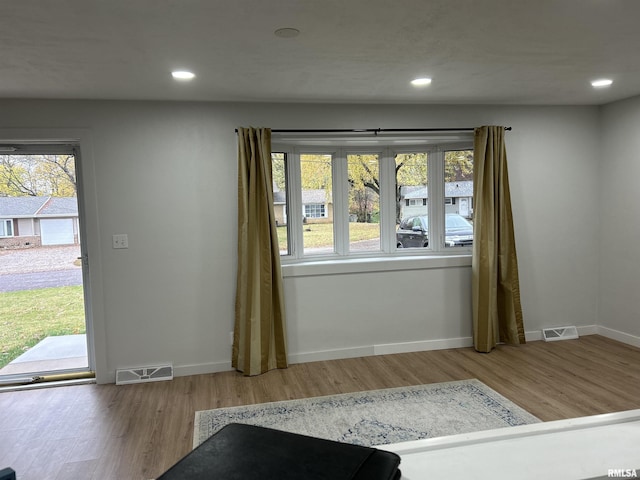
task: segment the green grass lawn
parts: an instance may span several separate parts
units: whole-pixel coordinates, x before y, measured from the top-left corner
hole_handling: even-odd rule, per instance
[[[0,369],[46,337],[53,336],[85,333],[85,318],[83,294],[83,286],[62,287],[0,293]]]
[[[305,224],[303,228],[304,248],[316,248],[329,247],[333,246],[333,223],[323,223],[321,224]],[[349,224],[349,237],[351,241],[371,240],[380,237],[380,224],[376,223],[359,223],[353,222]],[[287,233],[286,226],[281,226],[277,228],[279,243],[281,250],[286,250],[287,240]]]

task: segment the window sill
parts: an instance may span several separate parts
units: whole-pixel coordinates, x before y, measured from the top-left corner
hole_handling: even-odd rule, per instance
[[[472,263],[471,253],[462,255],[428,256],[381,257],[314,261],[306,261],[299,263],[282,264],[283,277],[295,277],[350,274],[359,273],[385,272],[415,270],[451,268],[462,267],[470,267]]]

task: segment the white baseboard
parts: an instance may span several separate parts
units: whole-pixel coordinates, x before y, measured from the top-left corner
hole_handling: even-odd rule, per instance
[[[350,348],[319,351],[294,354],[290,354],[288,358],[290,364],[358,357],[388,354],[406,353],[454,348],[464,348],[474,346],[472,337],[429,340],[410,342],[403,342]],[[594,325],[576,327],[580,336],[599,334],[635,346],[640,346],[640,338],[628,335],[608,329],[603,334],[602,327]],[[525,337],[528,342],[542,340],[542,330],[525,332]]]
[[[636,347],[640,348],[640,337],[629,334],[605,327],[601,326],[597,326],[597,334],[601,335],[608,338]]]
[[[304,363],[388,354],[406,353],[454,348],[464,348],[473,346],[472,337],[455,338],[393,343],[309,352],[290,354],[288,360],[290,364]],[[580,336],[598,334],[617,341],[640,348],[640,337],[597,325],[576,327]],[[210,363],[190,365],[174,366],[174,376],[184,376],[205,374],[229,371],[233,370],[230,361],[224,362]],[[542,340],[542,330],[526,332],[525,337],[528,342]],[[111,374],[97,383],[115,383],[115,371]]]
[[[473,345],[471,336],[461,338],[429,340],[414,342],[405,342],[386,344],[320,351],[292,354],[288,355],[288,360],[291,364],[361,357],[388,354],[404,353],[455,348],[469,347]]]
[[[342,349],[336,349],[320,351],[291,354],[288,355],[288,361],[290,364],[305,363],[317,361],[335,360],[339,359],[354,358],[374,355],[374,346],[366,346],[364,347],[357,347]]]
[[[577,328],[579,335],[585,335],[583,336],[590,335],[594,335],[598,333],[598,329],[599,327],[595,325],[591,325],[589,326],[585,326],[577,327]]]
[[[429,340],[414,342],[405,342],[339,349],[291,354],[288,357],[289,363],[293,364],[317,361],[322,361],[370,356],[387,354],[404,353],[423,351],[468,347],[472,346],[472,337],[461,338]]]
[[[414,342],[408,342],[389,344],[373,345],[374,355],[392,354],[445,349],[454,348],[462,348],[474,346],[472,337],[462,337],[460,338],[443,339],[433,340],[429,340]]]
[[[190,365],[174,366],[174,376],[185,376],[224,372],[233,370],[231,361],[226,362],[209,363]]]

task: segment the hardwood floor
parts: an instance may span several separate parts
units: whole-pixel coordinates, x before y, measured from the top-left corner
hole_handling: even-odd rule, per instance
[[[596,335],[563,342],[534,342],[518,347],[501,346],[489,354],[479,354],[470,349],[443,350],[300,364],[251,378],[232,372],[176,378],[172,381],[132,385],[82,385],[0,393],[0,468],[10,466],[16,470],[20,480],[151,479],[162,473],[191,449],[194,414],[197,410],[384,388],[476,378],[543,420],[547,421],[640,408],[640,350]]]

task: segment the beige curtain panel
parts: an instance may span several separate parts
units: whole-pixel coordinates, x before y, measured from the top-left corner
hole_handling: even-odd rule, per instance
[[[258,375],[276,368],[287,368],[284,301],[279,249],[274,215],[271,164],[271,129],[238,128],[238,251],[234,338],[232,354],[232,366],[246,375]]]
[[[525,343],[525,338],[520,295],[518,268],[508,177],[506,148],[504,143],[505,129],[500,126],[484,126],[475,129],[474,146],[474,235],[472,269],[472,295],[474,348],[480,352],[490,352],[498,343],[519,344]]]

